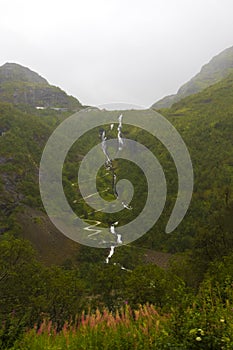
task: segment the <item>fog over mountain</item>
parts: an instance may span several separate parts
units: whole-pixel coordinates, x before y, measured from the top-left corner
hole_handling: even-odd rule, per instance
[[[232,18],[233,4],[231,0],[208,0],[204,1],[166,0],[124,1],[88,0],[48,1],[32,2],[28,0],[16,1],[11,2],[2,0],[0,16],[0,39],[1,51],[0,66],[7,62],[15,62],[27,67],[45,77],[50,84],[62,87],[68,94],[77,97],[83,105],[98,105],[111,102],[124,103],[148,107],[165,96],[176,93],[181,85],[188,81],[199,72],[201,67],[214,56],[233,44],[232,40],[233,24]]]

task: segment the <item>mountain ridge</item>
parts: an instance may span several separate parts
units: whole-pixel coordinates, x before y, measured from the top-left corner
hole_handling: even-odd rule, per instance
[[[73,111],[77,111],[83,108],[79,100],[72,96],[67,95],[65,91],[55,86],[49,84],[48,81],[37,73],[28,68],[16,63],[6,63],[0,67],[0,101],[11,103],[14,105],[28,105],[35,108],[37,107],[44,108],[54,108],[65,109]]]
[[[203,65],[199,73],[197,74],[187,82],[181,86],[178,90],[176,94],[166,96],[153,104],[152,108],[156,109],[169,108],[175,103],[186,97],[201,91],[210,86],[218,82],[228,76],[233,70],[233,46],[224,50],[218,54],[213,57],[207,64]]]

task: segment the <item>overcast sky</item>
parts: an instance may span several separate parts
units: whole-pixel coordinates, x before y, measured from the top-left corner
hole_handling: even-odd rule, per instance
[[[0,0],[0,66],[6,62],[14,62],[24,65],[37,72],[48,80],[51,84],[59,86],[68,93],[74,95],[85,105],[97,105],[110,102],[122,102],[145,106],[149,106],[164,96],[176,92],[181,85],[197,73],[203,64],[207,63],[212,57],[228,47],[233,46],[233,0],[70,0]]]

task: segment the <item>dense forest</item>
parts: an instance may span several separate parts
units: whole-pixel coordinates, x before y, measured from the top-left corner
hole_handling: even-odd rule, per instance
[[[164,169],[168,190],[165,208],[159,220],[149,232],[135,242],[117,248],[109,264],[104,263],[109,249],[100,249],[83,246],[66,238],[52,224],[48,218],[41,202],[38,180],[40,160],[45,145],[52,131],[73,112],[69,111],[37,110],[31,106],[0,103],[0,301],[0,345],[2,349],[173,349],[233,349],[232,309],[233,305],[232,277],[233,271],[233,216],[233,159],[233,74],[198,93],[183,99],[169,108],[160,111],[176,128],[184,140],[190,153],[194,170],[194,190],[190,207],[181,224],[170,234],[165,234],[165,227],[175,202],[177,190],[177,176],[174,162],[165,147],[149,133],[134,126],[124,125],[123,135],[148,147],[158,159]],[[71,148],[66,158],[63,171],[63,183],[65,194],[74,211],[86,220],[100,220],[106,228],[109,223],[120,218],[116,214],[94,213],[81,197],[78,189],[77,172],[80,162],[89,149],[100,142],[98,127],[83,135]],[[127,178],[135,185],[135,194],[131,203],[134,210],[121,212],[121,225],[129,222],[140,212],[145,202],[147,186],[145,178],[138,167],[124,160],[116,159],[114,165],[118,178]],[[100,177],[97,185],[99,192],[107,187],[112,178]],[[163,254],[163,262],[159,264],[156,259],[159,253]],[[107,193],[104,199],[111,199],[112,193]]]

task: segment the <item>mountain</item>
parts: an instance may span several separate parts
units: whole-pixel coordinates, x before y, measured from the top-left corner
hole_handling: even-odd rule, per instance
[[[196,94],[187,97],[176,103],[169,109],[164,109],[164,114],[178,130],[185,142],[189,150],[193,164],[195,176],[195,189],[190,209],[188,214],[180,225],[172,235],[164,235],[164,230],[176,197],[177,179],[176,169],[168,153],[151,135],[135,127],[124,125],[124,135],[128,138],[134,139],[151,149],[156,155],[165,172],[168,190],[168,200],[162,218],[149,233],[142,238],[140,244],[146,248],[161,249],[172,253],[190,248],[199,229],[214,222],[213,215],[226,207],[227,202],[231,200],[226,194],[233,185],[233,165],[232,161],[233,147],[232,139],[233,127],[233,72],[228,77]],[[0,227],[2,234],[9,232],[16,232],[20,235],[31,240],[47,262],[55,256],[56,242],[64,242],[62,236],[50,223],[44,212],[40,197],[38,182],[38,171],[42,152],[48,138],[58,124],[69,115],[68,112],[61,117],[55,110],[45,114],[41,110],[35,111],[40,117],[23,113],[11,105],[0,102]],[[73,210],[87,218],[91,210],[81,198],[76,186],[77,182],[77,167],[89,149],[99,142],[99,128],[92,130],[84,136],[70,151],[63,169],[65,193]],[[123,213],[120,218],[123,223],[142,209],[145,184],[141,172],[130,165],[118,166],[118,160],[116,166],[119,171],[119,178],[129,178],[135,186],[135,201],[132,205],[134,210]],[[107,214],[99,212],[91,215],[91,219],[107,222],[108,218]],[[154,111],[147,110],[143,111],[126,111],[122,114],[126,119],[128,114],[138,114],[143,117]],[[90,112],[101,118],[101,113],[113,114],[117,121],[118,114],[114,111],[96,111]],[[107,184],[103,178],[98,185],[99,190],[105,190]],[[46,240],[52,244],[48,248]],[[66,257],[62,253],[61,260]],[[106,179],[110,184],[112,179]],[[48,252],[53,251],[53,256]]]
[[[66,109],[74,111],[81,109],[82,107],[81,103],[76,98],[69,96],[62,90],[58,87],[50,85],[43,77],[27,68],[15,63],[6,63],[0,67],[0,101],[12,103],[14,105],[26,105],[37,108],[51,108]]]
[[[175,165],[166,149],[148,133],[135,127],[124,124],[123,132],[125,137],[136,140],[150,149],[155,154],[164,170],[167,181],[168,197],[162,217],[149,233],[142,237],[139,243],[141,247],[173,253],[191,248],[200,228],[205,232],[205,227],[213,224],[215,215],[221,211],[226,209],[231,200],[231,193],[233,186],[233,165],[232,161],[233,147],[232,137],[233,129],[233,72],[225,78],[198,93],[185,97],[168,109],[164,109],[163,113],[179,131],[189,150],[193,164],[195,177],[195,189],[192,202],[188,213],[183,221],[172,235],[164,235],[164,230],[177,195],[177,175]],[[11,104],[0,102],[0,235],[13,233],[30,240],[40,253],[42,259],[48,263],[64,261],[68,257],[73,256],[73,251],[79,251],[80,246],[64,237],[51,224],[45,213],[41,202],[38,181],[39,166],[42,153],[46,143],[53,131],[71,112],[60,113],[50,109],[46,111],[33,109],[27,112],[21,110]],[[95,145],[99,143],[99,127],[87,133],[76,143],[72,147],[68,154],[63,170],[64,190],[72,209],[85,218],[101,221],[105,223],[109,221],[107,214],[100,212],[94,214],[82,198],[77,188],[77,169],[85,154]],[[121,224],[132,221],[133,216],[142,210],[146,192],[143,174],[133,164],[121,166],[118,159],[115,164],[118,178],[127,178],[134,184],[135,192],[133,207],[133,211],[126,211],[121,214]],[[50,87],[40,76],[32,74],[27,69],[21,69],[17,79],[26,80],[26,84],[37,84]],[[104,193],[107,186],[111,186],[111,179],[103,176],[98,184],[98,190]],[[123,117],[127,119],[127,115],[136,114],[143,118],[148,112],[153,114],[153,110],[132,111],[123,111]],[[117,122],[118,112],[93,110],[96,117],[101,118],[102,113],[112,114]],[[1,76],[1,85],[12,80],[11,74],[5,71]],[[89,253],[84,256],[87,261],[90,257]],[[113,216],[110,221],[116,221],[117,217]],[[105,174],[104,168],[99,172]],[[56,253],[60,249],[62,254]],[[0,101],[2,96],[0,92]]]
[[[182,86],[181,87],[176,94],[167,96],[158,101],[151,107],[157,110],[163,108],[168,108],[172,106],[176,102],[187,96],[194,94],[201,91],[209,86],[214,84],[224,78],[233,71],[233,46],[226,49],[216,56],[211,59],[209,63],[208,63],[202,67],[200,72],[189,81]]]

